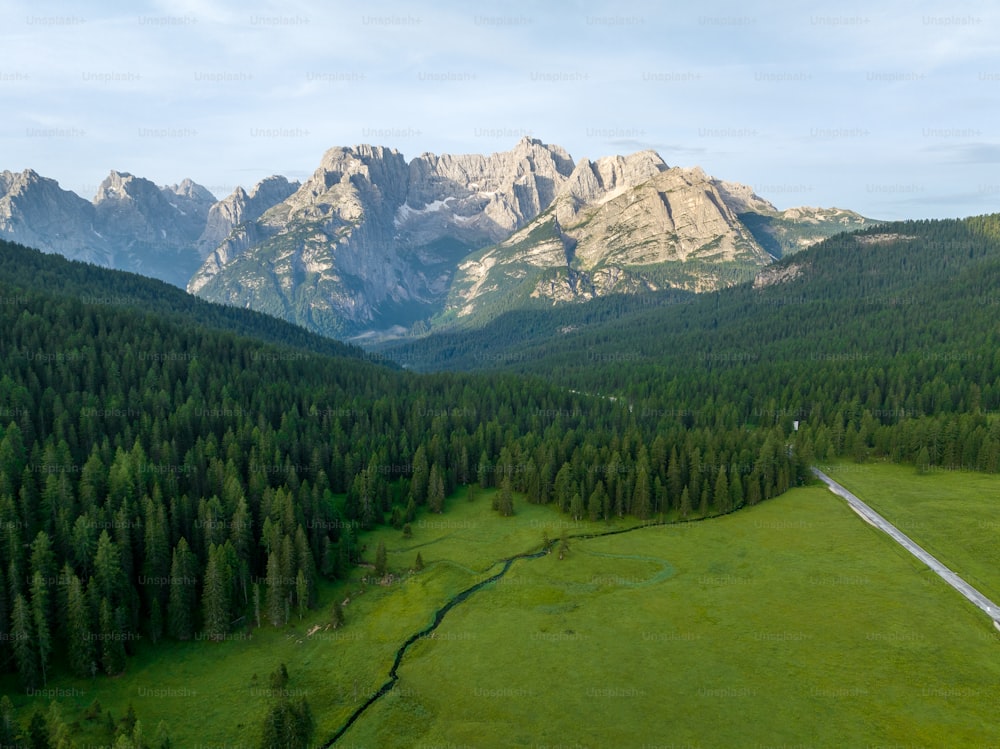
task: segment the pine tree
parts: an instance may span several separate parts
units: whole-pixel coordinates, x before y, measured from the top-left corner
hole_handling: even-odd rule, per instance
[[[443,510],[445,497],[445,490],[442,472],[436,462],[431,469],[430,474],[427,495],[427,503],[429,511],[440,514]]]
[[[186,539],[182,536],[175,547],[172,559],[167,615],[167,629],[171,637],[180,640],[190,640],[194,634],[196,602],[196,584],[195,573],[197,560],[189,548]]]
[[[252,598],[254,614],[255,626],[259,628],[261,625],[261,603],[260,586],[258,582],[254,582],[252,585]]]
[[[413,472],[411,480],[411,493],[417,505],[423,504],[427,498],[429,475],[428,459],[423,445],[421,444],[416,450],[413,459]]]
[[[424,562],[422,556],[420,552],[418,552],[415,559],[414,567],[416,571],[420,571],[424,569]]]
[[[926,446],[923,446],[918,453],[916,460],[917,474],[925,474],[930,472],[930,457],[929,452]]]
[[[632,513],[641,520],[645,520],[649,518],[652,513],[652,492],[650,484],[648,468],[645,462],[640,462],[637,469],[636,479],[634,493]]]
[[[66,624],[70,670],[79,677],[89,676],[95,659],[94,642],[90,611],[80,578],[72,574],[67,585],[66,600]]]
[[[559,510],[564,512],[569,510],[573,497],[574,486],[573,488],[572,468],[569,463],[563,463],[556,475],[553,491],[555,503]]]
[[[332,606],[331,613],[331,625],[335,630],[344,624],[344,614],[341,602],[335,599]]]
[[[281,572],[280,553],[274,549],[268,558],[266,577],[266,599],[265,606],[268,621],[274,626],[280,626],[284,618],[284,602],[286,594],[286,589]]]
[[[209,549],[208,561],[205,570],[202,598],[203,624],[206,637],[213,640],[222,640],[229,631],[229,623],[232,617],[229,608],[229,596],[225,585],[224,574],[222,570],[223,562],[219,561],[222,554],[221,549],[212,544]]]
[[[738,472],[733,472],[730,484],[730,507],[737,509],[743,506],[744,502],[744,497],[742,483]]]
[[[600,519],[603,513],[604,506],[607,499],[603,481],[599,480],[596,485],[588,501],[587,507],[587,511],[589,519],[594,522]]]
[[[36,688],[40,682],[40,672],[38,655],[35,644],[33,619],[29,604],[23,595],[18,594],[15,598],[12,610],[10,635],[18,672],[24,685],[28,689]]]
[[[124,671],[126,657],[124,645],[124,623],[123,608],[112,609],[110,602],[107,598],[102,598],[99,608],[100,654],[101,664],[106,674],[110,676],[118,675]]]
[[[20,727],[16,711],[9,697],[5,694],[0,699],[0,747],[14,747],[18,745],[15,742],[20,732]]]
[[[504,476],[498,494],[497,509],[502,516],[509,517],[514,514],[513,497],[510,474]]]
[[[295,588],[296,592],[296,598],[298,613],[300,620],[304,617],[304,614],[309,602],[309,586],[304,571],[299,569],[296,576]]]
[[[47,683],[47,670],[53,647],[53,635],[48,618],[49,602],[49,587],[47,583],[42,577],[42,573],[36,570],[33,576],[31,588],[31,608],[38,661],[43,685]]]
[[[692,508],[689,489],[686,485],[681,492],[679,509],[680,517],[685,518],[691,513]]]
[[[726,472],[725,467],[720,465],[714,487],[713,503],[718,513],[728,513],[732,508],[730,502],[729,484]]]

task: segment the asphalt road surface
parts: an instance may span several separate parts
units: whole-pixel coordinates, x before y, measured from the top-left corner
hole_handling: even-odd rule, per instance
[[[827,485],[831,491],[846,500],[853,509],[878,528],[886,533],[943,579],[967,599],[997,622],[1000,618],[1000,607],[978,591],[903,533],[868,505],[818,469],[812,468],[812,472]]]

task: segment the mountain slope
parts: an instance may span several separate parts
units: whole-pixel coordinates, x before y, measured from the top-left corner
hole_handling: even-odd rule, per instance
[[[77,300],[83,304],[129,309],[142,314],[155,314],[195,330],[221,330],[271,343],[294,347],[317,354],[366,359],[373,358],[361,349],[308,331],[285,321],[254,311],[228,307],[207,302],[191,295],[171,284],[130,272],[110,270],[91,264],[42,253],[37,250],[0,240],[0,281],[5,287],[7,304],[17,306],[22,298],[40,289]]]
[[[187,287],[207,299],[264,310],[330,335],[350,335],[374,327],[406,324],[430,314],[447,289],[455,262],[471,249],[496,241],[534,217],[553,198],[555,185],[566,178],[573,163],[562,150],[524,138],[513,151],[489,156],[437,156],[426,153],[407,164],[398,150],[372,146],[330,149],[316,171],[297,191],[254,222],[242,225],[209,257]]]
[[[721,369],[744,373],[747,392],[760,391],[753,372],[772,366],[787,369],[796,382],[824,363],[856,364],[856,368],[902,356],[926,358],[928,371],[948,362],[966,362],[986,351],[990,342],[1000,333],[992,316],[1000,274],[1000,217],[990,216],[957,221],[896,222],[833,238],[767,267],[752,281],[714,293],[673,300],[655,295],[640,297],[648,302],[598,322],[575,325],[572,313],[562,319],[562,329],[521,341],[516,330],[534,328],[533,312],[515,326],[506,325],[506,315],[475,331],[444,333],[388,344],[382,350],[414,369],[502,367],[541,374],[574,388],[609,375],[624,387],[643,387],[644,378],[670,373],[685,379]],[[578,306],[580,320],[586,320],[591,302]]]
[[[0,237],[49,252],[107,267],[128,270],[166,281],[183,287],[202,261],[195,247],[215,199],[206,189],[187,179],[178,185],[160,188],[149,181],[124,172],[112,171],[99,187],[92,203],[69,191],[62,190],[57,183],[30,170],[20,173],[0,172]]]
[[[431,325],[477,325],[506,310],[543,308],[613,294],[641,294],[671,288],[705,292],[751,278],[767,263],[838,231],[872,223],[848,211],[803,208],[780,211],[745,185],[710,178],[697,168],[670,168],[655,151],[576,161],[563,149],[525,136],[509,151],[491,154],[441,155],[426,153],[408,161],[395,149],[370,145],[330,149],[304,185],[273,175],[247,191],[240,188],[221,201],[190,180],[163,187],[126,172],[111,171],[90,203],[31,171],[0,174],[0,237],[78,259],[159,278],[212,301],[265,312],[326,335],[369,340],[396,336]]]
[[[714,182],[699,169],[668,168],[654,152],[643,152],[624,159],[581,163],[550,209],[506,241],[470,257],[459,266],[442,322],[454,319],[472,325],[509,309],[583,300],[618,293],[637,293],[676,288],[697,292],[716,289],[752,277],[772,260],[724,201]]]
[[[373,146],[330,149],[313,176],[294,193],[255,220],[237,226],[206,259],[187,289],[210,300],[259,309],[335,337],[400,335],[413,325],[477,325],[507,310],[540,308],[607,295],[645,293],[671,288],[705,292],[748,279],[791,246],[849,227],[841,214],[780,212],[748,187],[707,177],[700,169],[671,168],[653,151],[575,162],[563,149],[525,137],[511,151],[489,155],[422,155],[406,163],[399,151]]]

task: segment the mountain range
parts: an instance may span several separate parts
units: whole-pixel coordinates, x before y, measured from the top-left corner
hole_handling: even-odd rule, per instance
[[[510,151],[488,155],[421,155],[409,161],[395,149],[369,145],[329,149],[312,176],[301,184],[276,175],[220,200],[190,179],[164,188],[125,172],[111,171],[90,202],[30,170],[0,173],[0,237],[101,265],[160,278],[210,301],[258,310],[337,338],[385,337],[428,328],[473,327],[507,310],[541,308],[616,294],[631,295],[676,289],[703,293],[748,280],[772,262],[838,232],[870,226],[876,222],[844,209],[797,208],[781,211],[745,185],[715,179],[698,168],[670,167],[654,150],[576,162],[564,149],[525,137]]]

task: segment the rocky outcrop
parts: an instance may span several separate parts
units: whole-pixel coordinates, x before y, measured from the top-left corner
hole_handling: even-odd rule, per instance
[[[772,260],[742,223],[718,185],[700,169],[669,168],[654,152],[578,164],[552,209],[504,241],[467,259],[459,267],[446,308],[457,318],[487,316],[512,305],[532,300],[556,302],[578,301],[612,293],[635,293],[671,286],[696,291],[710,290],[749,278]],[[511,290],[517,288],[519,299],[511,299]],[[714,268],[726,268],[726,273],[714,272]]]
[[[837,232],[873,223],[849,210],[803,208],[780,211],[746,185],[713,179],[699,169],[672,168],[653,150],[575,162],[565,150],[526,136],[505,153],[453,155],[425,153],[408,161],[397,150],[376,145],[330,148],[314,173],[301,184],[276,175],[219,200],[191,180],[163,187],[126,172],[111,172],[90,203],[31,171],[0,174],[0,235],[42,249],[167,280],[210,300],[259,309],[324,333],[345,338],[430,320],[434,324],[462,323],[526,305],[548,305],[615,293],[638,293],[670,286],[702,292],[751,278],[769,262]]]
[[[328,150],[314,174],[299,189],[251,223],[240,225],[208,256],[187,287],[190,291],[211,300],[243,305],[249,298],[263,310],[281,310],[297,322],[338,335],[353,335],[371,327],[433,314],[446,294],[457,262],[470,251],[505,238],[551,204],[571,173],[574,165],[566,151],[525,137],[512,151],[488,156],[424,154],[407,163],[397,150],[368,145]]]
[[[0,234],[3,238],[42,250],[108,267],[113,266],[113,252],[109,243],[96,229],[96,213],[92,204],[69,191],[61,189],[55,180],[42,177],[29,169],[20,173],[0,172]]]
[[[107,267],[138,272],[183,286],[201,261],[193,248],[215,199],[206,189],[189,180],[162,189],[149,181],[124,172],[112,171],[99,187],[92,203],[62,188],[54,181],[27,170],[19,174],[0,172],[0,236],[39,249]]]

